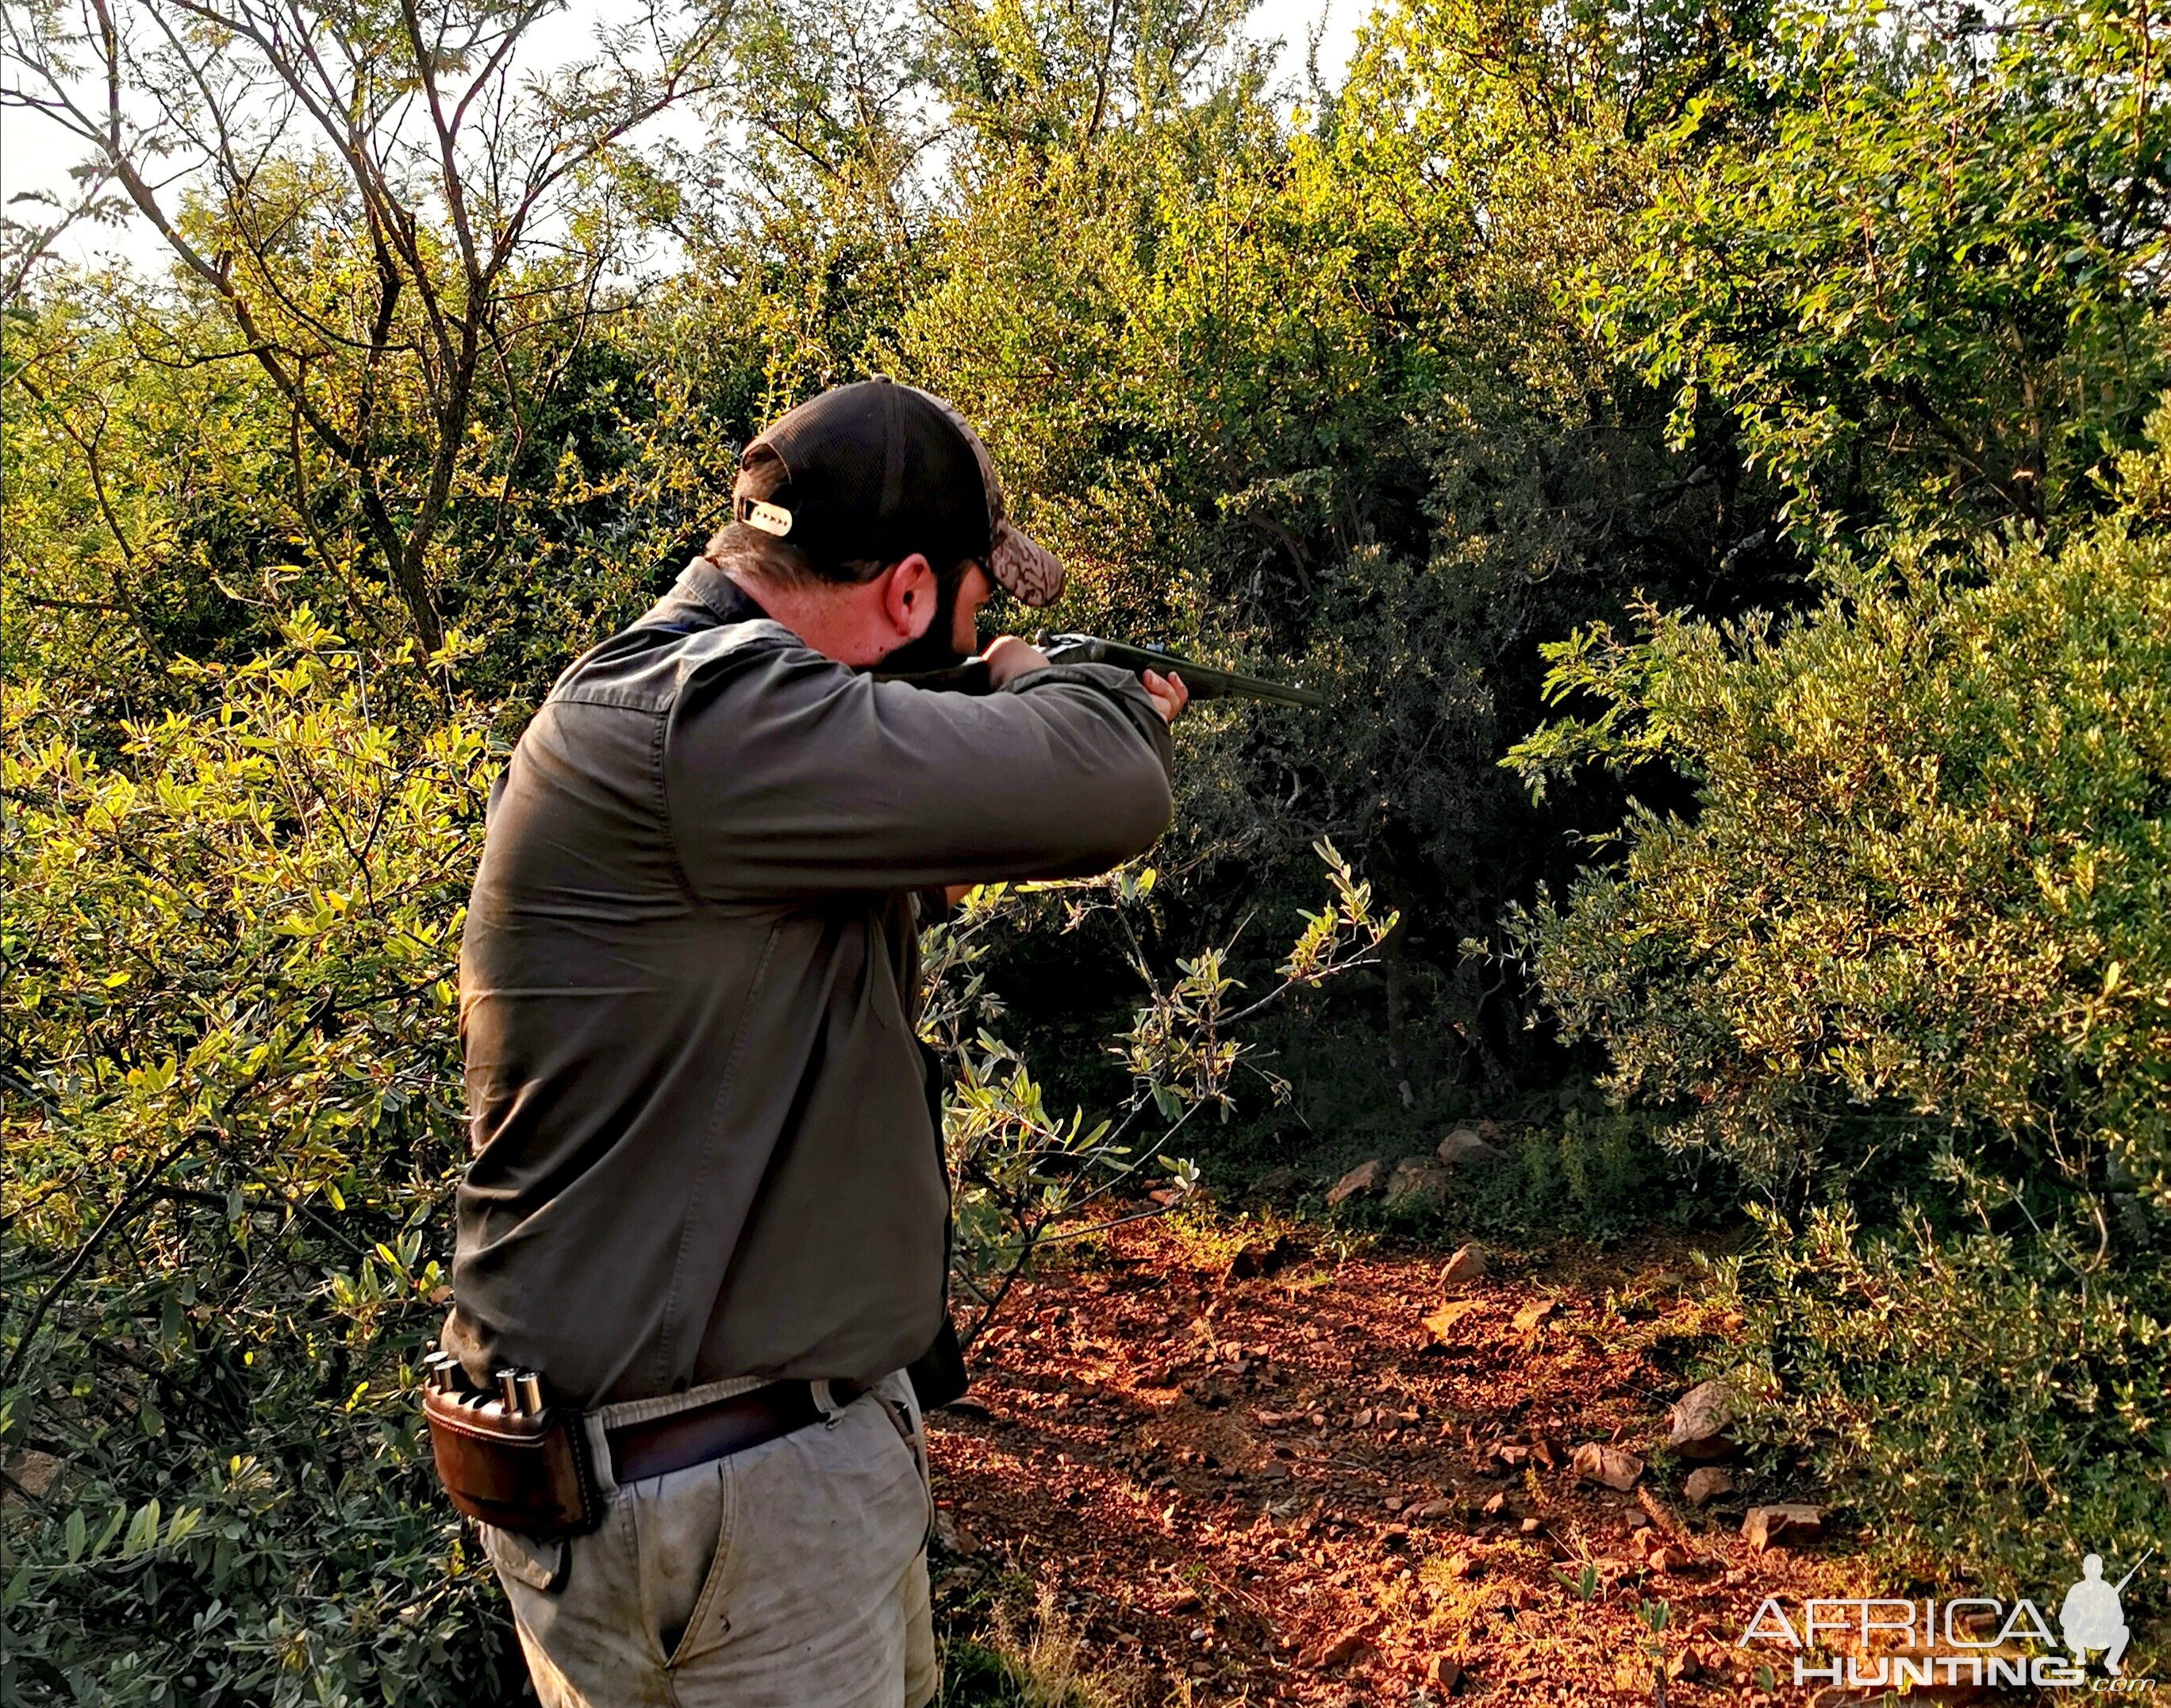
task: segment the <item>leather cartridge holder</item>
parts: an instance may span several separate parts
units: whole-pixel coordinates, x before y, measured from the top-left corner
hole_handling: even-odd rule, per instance
[[[429,1358],[422,1400],[439,1478],[455,1508],[479,1521],[541,1540],[559,1539],[590,1532],[601,1523],[603,1511],[583,1419],[578,1412],[546,1405],[534,1372],[501,1371],[498,1395],[470,1389],[455,1362],[440,1352]],[[712,1460],[767,1442],[839,1412],[868,1390],[860,1384],[837,1379],[828,1384],[827,1409],[808,1382],[785,1380],[639,1422],[612,1427],[603,1432],[614,1485],[622,1486]]]
[[[500,1395],[489,1395],[468,1387],[448,1357],[432,1353],[422,1398],[437,1477],[457,1510],[489,1525],[546,1540],[586,1534],[600,1523],[603,1507],[579,1414],[541,1403],[539,1381],[524,1373],[505,1372]]]

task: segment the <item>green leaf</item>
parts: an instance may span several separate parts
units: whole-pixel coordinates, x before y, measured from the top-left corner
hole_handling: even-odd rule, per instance
[[[121,1550],[121,1558],[126,1559],[135,1557],[153,1547],[157,1541],[161,1515],[159,1502],[154,1497],[139,1508],[129,1526]]]
[[[126,1509],[123,1507],[115,1509],[99,1534],[88,1550],[89,1555],[94,1558],[101,1554],[110,1545],[127,1518]]]
[[[82,1509],[78,1507],[70,1511],[63,1529],[63,1535],[67,1561],[72,1564],[81,1558],[87,1543],[87,1527]]]

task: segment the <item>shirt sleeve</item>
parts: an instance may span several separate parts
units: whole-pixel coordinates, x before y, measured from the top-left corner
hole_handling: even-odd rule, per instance
[[[689,886],[704,901],[1093,875],[1145,850],[1167,827],[1171,816],[1171,743],[1166,725],[1134,676],[1112,666],[1059,666],[1030,673],[991,696],[929,691],[853,672],[800,645],[755,648],[686,683],[666,729],[663,774],[670,831]]]

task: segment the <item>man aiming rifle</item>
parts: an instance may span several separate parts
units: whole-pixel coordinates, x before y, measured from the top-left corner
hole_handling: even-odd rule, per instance
[[[936,692],[876,677],[953,667],[975,648],[974,614],[998,584],[1034,607],[1058,597],[1061,566],[1010,524],[984,447],[946,403],[880,380],[831,390],[787,414],[747,447],[727,524],[647,614],[570,667],[525,731],[495,792],[461,952],[460,1021],[474,1155],[458,1195],[453,1307],[424,1395],[439,1470],[505,1585],[543,1704],[918,1708],[936,1689],[924,1545],[932,1514],[919,1412],[962,1384],[945,1304],[948,1202],[935,1081],[916,1041],[918,910],[973,882],[1096,874],[1150,847],[1171,816],[1169,724],[1187,698],[1179,677],[1100,663],[1055,664],[1015,637],[985,647],[986,695]]]

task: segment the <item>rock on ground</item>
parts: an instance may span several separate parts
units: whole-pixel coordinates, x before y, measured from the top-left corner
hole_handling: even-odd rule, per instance
[[[1644,1470],[1643,1461],[1635,1455],[1595,1442],[1586,1442],[1575,1449],[1571,1464],[1579,1476],[1622,1491],[1633,1487]]]
[[[1380,1186],[1386,1167],[1380,1159],[1367,1159],[1348,1171],[1327,1193],[1325,1202],[1329,1207],[1337,1206],[1349,1198],[1374,1191]]]
[[[1421,1319],[1421,1323],[1434,1344],[1445,1345],[1455,1339],[1456,1325],[1466,1318],[1482,1312],[1483,1304],[1482,1300],[1465,1299],[1446,1302]]]
[[[26,1496],[42,1498],[51,1489],[62,1468],[62,1462],[54,1454],[34,1449],[25,1449],[7,1464],[6,1472]],[[13,1489],[5,1491],[10,1503],[15,1499]]]
[[[1426,1158],[1407,1158],[1396,1164],[1386,1186],[1386,1201],[1391,1204],[1416,1203],[1438,1205],[1445,1201],[1452,1177],[1452,1171]]]
[[[1449,1166],[1500,1159],[1502,1153],[1484,1139],[1476,1129],[1461,1126],[1445,1136],[1437,1148],[1435,1154],[1439,1162]]]
[[[1315,1670],[1327,1670],[1347,1663],[1364,1653],[1370,1646],[1362,1628],[1350,1628],[1328,1639],[1311,1658],[1311,1664]]]
[[[1782,1503],[1753,1507],[1745,1519],[1742,1534],[1750,1545],[1760,1550],[1769,1547],[1816,1540],[1824,1532],[1820,1508],[1805,1504]]]
[[[1683,1495],[1691,1506],[1702,1507],[1718,1497],[1732,1491],[1735,1485],[1731,1475],[1722,1468],[1706,1465],[1691,1473],[1684,1483]]]
[[[1482,1278],[1488,1272],[1486,1256],[1482,1246],[1473,1243],[1458,1248],[1441,1271],[1440,1278],[1443,1284],[1451,1285]]]
[[[1692,1387],[1671,1409],[1671,1427],[1667,1443],[1670,1448],[1689,1459],[1718,1459],[1732,1452],[1734,1446],[1726,1432],[1736,1416],[1735,1395],[1730,1385],[1723,1379],[1713,1379]]]

